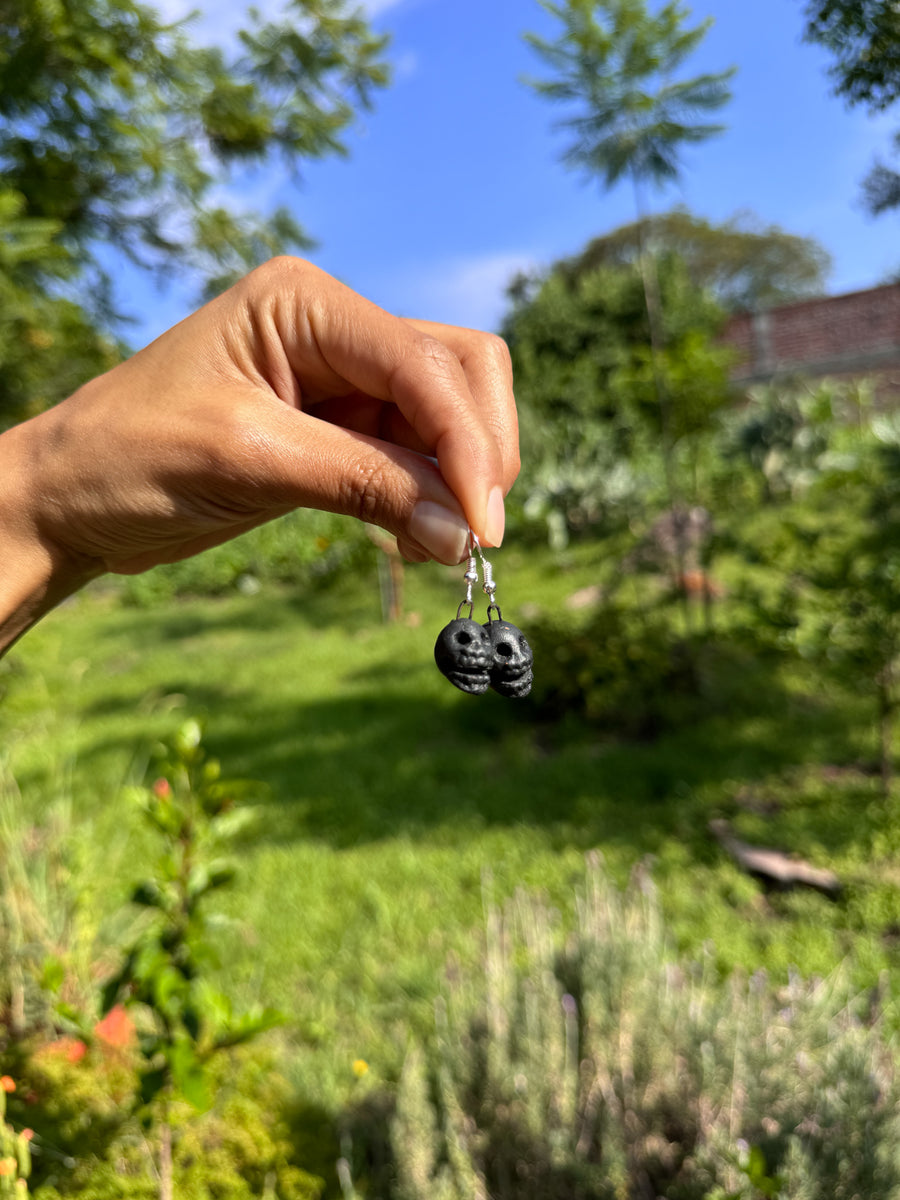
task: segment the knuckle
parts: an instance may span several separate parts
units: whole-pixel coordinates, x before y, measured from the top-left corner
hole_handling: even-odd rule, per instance
[[[512,363],[509,348],[505,340],[498,335],[491,333],[485,333],[482,350],[485,357],[492,366],[507,379],[512,379]]]
[[[322,273],[314,265],[299,257],[284,254],[275,256],[253,269],[237,286],[245,288],[250,297],[266,298],[286,293],[294,294],[301,285],[305,287],[314,275]]]
[[[422,338],[419,348],[421,358],[426,368],[444,377],[458,374],[461,368],[459,360],[452,350],[439,340],[426,335]]]
[[[346,474],[343,483],[342,511],[368,524],[381,524],[388,481],[383,468],[375,462],[368,461],[355,464],[352,470]]]
[[[272,488],[272,473],[267,452],[265,431],[260,427],[257,415],[250,406],[235,402],[209,412],[201,426],[198,448],[206,473],[211,480],[230,481],[244,492],[251,493]]]
[[[282,254],[274,256],[254,270],[254,274],[261,276],[264,280],[290,278],[300,274],[307,274],[313,269],[310,263],[303,259],[296,256]]]

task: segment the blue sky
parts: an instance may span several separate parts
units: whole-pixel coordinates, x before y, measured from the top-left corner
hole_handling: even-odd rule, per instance
[[[557,27],[535,0],[369,0],[367,7],[377,28],[391,34],[395,80],[348,134],[349,158],[308,165],[301,188],[293,185],[279,166],[258,174],[233,190],[232,198],[249,205],[287,204],[319,245],[307,257],[392,312],[494,329],[504,310],[504,288],[515,272],[577,252],[589,239],[633,218],[632,196],[627,186],[608,193],[568,171],[558,162],[565,136],[552,127],[559,113],[522,84],[523,75],[541,75],[546,68],[521,38],[525,29],[547,34]],[[900,267],[900,214],[871,219],[860,210],[859,184],[876,154],[886,152],[900,113],[873,118],[832,96],[826,53],[802,41],[803,0],[707,0],[693,5],[693,18],[713,17],[713,28],[685,68],[690,74],[736,66],[732,101],[721,114],[727,132],[687,152],[681,184],[651,199],[657,210],[679,203],[716,222],[748,209],[763,221],[819,240],[835,259],[828,290],[838,292],[872,286]],[[175,284],[162,294],[127,276],[126,305],[141,316],[128,338],[139,345],[190,311],[190,296]],[[245,7],[239,0],[204,0],[215,18],[201,12],[196,35],[221,37]],[[190,6],[187,0],[161,0],[160,7],[178,16]]]

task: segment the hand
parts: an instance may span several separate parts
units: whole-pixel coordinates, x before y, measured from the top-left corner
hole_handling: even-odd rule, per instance
[[[91,576],[107,572],[131,573],[194,554],[298,506],[354,515],[391,531],[408,560],[458,562],[464,555],[468,525],[488,547],[500,544],[503,532],[503,499],[518,471],[517,430],[509,360],[503,343],[490,335],[393,317],[302,260],[282,258],[267,264],[112,371],[90,382],[65,402],[0,436],[0,520],[14,561],[22,561],[32,608],[37,585],[41,612]]]

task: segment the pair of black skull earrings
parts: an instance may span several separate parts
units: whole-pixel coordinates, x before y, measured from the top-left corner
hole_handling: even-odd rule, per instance
[[[437,667],[458,689],[471,694],[481,694],[491,688],[505,697],[521,698],[529,695],[533,680],[533,654],[525,635],[515,626],[504,620],[495,600],[496,587],[491,565],[485,558],[476,536],[470,531],[469,554],[465,576],[466,596],[457,609],[457,616],[441,632],[435,645],[434,654]],[[473,586],[478,580],[478,561],[475,555],[476,550],[481,561],[484,575],[483,590],[488,597],[487,622],[483,626],[473,619]],[[461,615],[467,607],[468,616]]]

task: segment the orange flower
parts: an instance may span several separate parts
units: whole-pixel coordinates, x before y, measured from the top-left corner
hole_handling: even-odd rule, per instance
[[[13,1158],[0,1159],[0,1177],[5,1176],[9,1176],[15,1173],[17,1168],[17,1161]]]
[[[20,1134],[20,1138],[27,1142],[29,1142],[33,1139],[34,1135],[34,1131],[30,1128],[25,1127]]]
[[[98,1039],[113,1047],[123,1048],[131,1045],[135,1039],[135,1028],[133,1022],[122,1005],[116,1005],[99,1021],[94,1025],[94,1032]]]
[[[16,1085],[13,1079],[8,1075],[0,1076],[0,1090],[1,1090],[7,1093],[13,1093],[16,1089]]]
[[[172,786],[166,778],[162,777],[155,780],[152,785],[151,789],[156,797],[161,800],[168,799],[172,793]]]
[[[74,1064],[82,1060],[87,1052],[87,1046],[82,1040],[69,1036],[63,1036],[47,1043],[40,1049],[40,1053],[64,1058],[69,1062]]]
[[[86,1043],[73,1037],[63,1036],[47,1044],[45,1048],[46,1053],[65,1058],[69,1063],[76,1063],[83,1059],[87,1051]]]
[[[80,1039],[71,1038],[66,1040],[67,1044],[65,1050],[66,1059],[71,1063],[76,1063],[83,1059],[87,1051],[87,1045]]]

